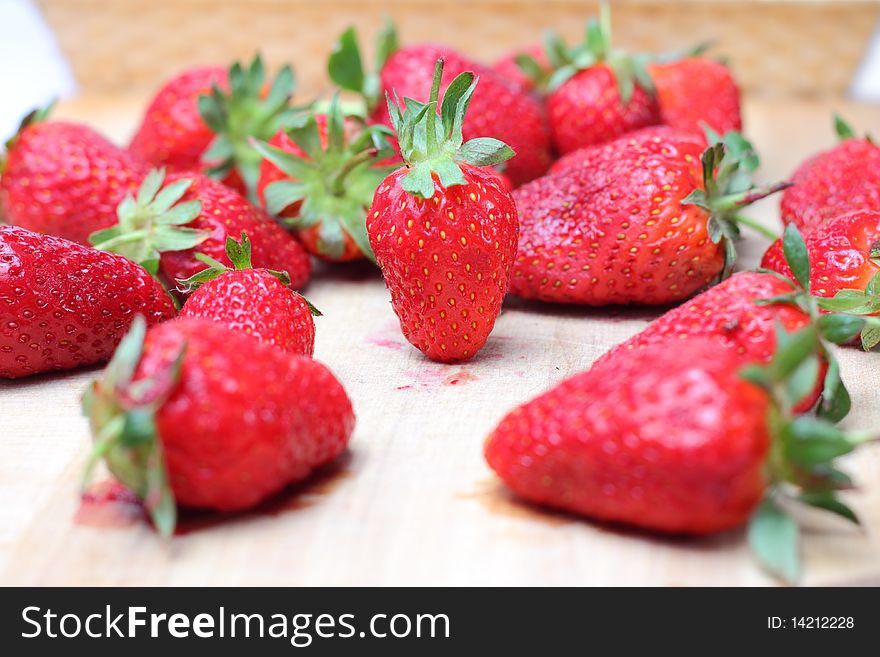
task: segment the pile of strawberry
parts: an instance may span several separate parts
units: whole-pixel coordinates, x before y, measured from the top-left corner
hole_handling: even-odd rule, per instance
[[[365,70],[353,29],[343,33],[328,62],[328,74],[343,92],[360,95],[356,107],[339,99],[295,106],[293,70],[285,66],[270,83],[259,56],[248,66],[191,69],[172,79],[156,94],[128,148],[119,148],[86,126],[51,120],[44,109],[26,117],[0,164],[0,378],[15,378],[111,361],[83,398],[95,444],[88,471],[102,458],[116,478],[143,499],[158,530],[172,534],[178,507],[232,511],[251,507],[341,454],[355,426],[351,401],[333,373],[313,359],[316,309],[298,293],[311,277],[311,256],[336,264],[366,258],[380,267],[404,336],[430,359],[441,362],[467,361],[484,347],[508,293],[545,302],[606,306],[614,304],[678,305],[584,371],[505,416],[484,445],[486,460],[512,490],[529,500],[599,520],[670,534],[709,534],[748,524],[749,538],[765,568],[790,581],[798,575],[797,526],[789,512],[793,500],[857,520],[838,492],[854,485],[835,461],[871,437],[838,428],[851,403],[828,342],[873,348],[880,340],[880,148],[838,121],[841,145],[804,163],[787,182],[760,188],[751,182],[759,158],[742,135],[738,87],[728,68],[696,50],[675,55],[632,54],[612,47],[607,7],[578,44],[570,47],[553,35],[488,67],[441,45],[400,45],[390,24],[379,34],[374,71]],[[733,273],[742,227],[777,237],[741,212],[752,202],[781,190],[784,234],[768,248],[761,270]]]

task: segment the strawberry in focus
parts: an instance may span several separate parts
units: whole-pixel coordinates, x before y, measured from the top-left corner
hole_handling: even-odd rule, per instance
[[[510,269],[517,247],[517,212],[513,200],[495,173],[482,167],[494,165],[512,156],[511,148],[493,138],[478,138],[463,143],[462,124],[477,81],[472,73],[461,73],[447,88],[438,118],[438,101],[443,59],[437,61],[428,104],[408,99],[405,108],[389,103],[392,119],[406,165],[386,177],[377,190],[366,220],[371,245],[389,290],[405,338],[434,361],[449,362],[469,359],[483,347],[494,325],[509,284]]]
[[[341,36],[328,63],[329,78],[344,89],[360,93],[364,98],[371,121],[392,127],[392,118],[384,101],[386,94],[396,95],[406,103],[406,98],[426,98],[431,88],[431,76],[436,60],[443,57],[445,74],[442,87],[463,72],[472,72],[481,79],[480,87],[471,100],[470,111],[463,127],[463,135],[466,140],[483,137],[496,138],[508,144],[517,155],[504,164],[504,172],[516,187],[545,173],[551,163],[550,142],[543,107],[538,99],[522,91],[492,69],[446,47],[424,44],[399,47],[393,25],[387,24],[380,36],[376,53],[375,72],[367,75],[364,71],[355,33],[352,27]]]
[[[312,356],[314,351],[315,328],[313,316],[321,314],[300,295],[289,288],[290,282],[288,273],[253,268],[251,261],[251,244],[246,234],[242,234],[240,244],[231,237],[227,237],[226,254],[234,268],[230,269],[221,263],[206,257],[199,258],[210,267],[186,280],[178,281],[179,288],[189,295],[180,312],[180,317],[192,317],[208,319],[276,346],[291,354]]]
[[[119,253],[137,262],[173,286],[174,281],[189,278],[206,267],[195,255],[200,252],[228,266],[232,264],[226,256],[227,237],[247,233],[252,244],[253,262],[256,267],[288,272],[293,288],[300,288],[306,284],[310,276],[311,266],[308,255],[297,241],[279,226],[261,209],[251,204],[241,195],[221,183],[201,174],[172,174],[165,180],[164,171],[154,170],[145,179],[136,196],[129,195],[118,207],[118,224],[89,236],[97,249]]]
[[[531,501],[593,518],[668,534],[712,534],[749,523],[749,539],[758,558],[767,569],[791,583],[799,577],[798,527],[778,500],[791,495],[803,502],[856,521],[855,515],[838,497],[836,491],[852,485],[848,477],[834,467],[834,458],[851,451],[867,437],[845,434],[826,421],[794,414],[791,407],[810,391],[817,368],[815,326],[790,334],[780,329],[774,356],[768,365],[742,367],[741,357],[712,340],[696,338],[688,342],[687,358],[683,358],[678,342],[662,342],[607,358],[509,413],[492,432],[485,445],[486,461],[513,491]],[[830,440],[834,450],[822,449]],[[784,524],[785,532],[773,532]]]
[[[394,152],[382,134],[388,131],[384,126],[369,126],[360,130],[354,120],[344,117],[337,98],[333,98],[327,114],[310,115],[302,126],[279,132],[268,144],[261,142],[254,145],[263,157],[258,185],[258,196],[268,212],[281,218],[284,224],[293,229],[306,249],[312,254],[329,261],[344,262],[372,256],[365,224],[366,214],[379,183],[394,168],[376,165]]]
[[[114,223],[116,206],[130,193],[136,190],[147,170],[147,166],[141,160],[116,146],[87,126],[73,123],[47,120],[49,108],[31,113],[25,118],[16,135],[7,142],[5,159],[0,159],[0,216],[8,223],[41,233],[49,234],[86,245],[89,235]]]
[[[727,277],[735,259],[734,241],[739,237],[739,223],[753,223],[738,212],[742,207],[782,187],[754,188],[747,177],[758,165],[752,147],[734,132],[702,153],[701,139],[691,133],[667,128],[642,130],[603,145],[576,152],[563,167],[513,192],[520,218],[520,238],[510,291],[520,297],[552,302],[599,305],[632,303],[662,305],[684,300],[719,277]]]
[[[150,325],[172,318],[175,314],[174,303],[158,282],[140,266],[120,256],[101,252],[64,239],[40,234],[18,227],[0,225],[0,378],[16,378],[49,371],[64,370],[108,361],[137,314],[143,315]]]
[[[290,484],[305,478],[316,468],[333,460],[345,449],[355,422],[350,400],[342,386],[325,366],[307,357],[293,355],[208,320],[185,318],[146,330],[143,321],[136,321],[101,378],[92,383],[83,400],[84,411],[89,418],[95,444],[85,479],[101,457],[115,477],[144,501],[160,534],[173,534],[177,506],[230,512],[250,508]]]
[[[869,137],[861,138],[857,137],[851,127],[838,117],[834,117],[836,130],[841,141],[834,147],[811,157],[801,164],[791,177],[792,185],[781,197],[781,217],[784,224],[793,223],[804,232],[815,229],[827,221],[852,210],[880,211],[880,148]]]

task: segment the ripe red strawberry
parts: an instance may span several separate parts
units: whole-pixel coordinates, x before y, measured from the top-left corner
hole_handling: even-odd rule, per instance
[[[307,250],[314,255],[330,261],[349,261],[372,256],[365,224],[366,214],[378,184],[391,171],[392,167],[376,167],[377,163],[393,152],[381,134],[387,128],[374,126],[362,129],[351,119],[344,118],[337,99],[333,99],[328,114],[311,115],[303,126],[279,132],[268,144],[261,142],[254,145],[264,157],[257,189],[259,199],[270,214],[281,217],[286,225],[292,227]]]
[[[207,66],[188,69],[168,80],[158,91],[148,106],[141,123],[130,143],[129,150],[155,166],[163,166],[171,172],[200,170],[202,163],[202,155],[216,136],[201,118],[198,106],[199,98],[211,93],[214,85],[223,90],[228,90],[228,71],[221,66]]]
[[[781,201],[781,217],[785,224],[792,223],[806,231],[816,228],[829,220],[852,210],[869,210],[880,211],[880,148],[868,138],[857,138],[851,128],[839,118],[835,117],[836,128],[841,141],[837,146],[814,156],[805,161],[794,173],[791,178],[793,185],[783,195]]]
[[[533,43],[522,49],[511,52],[501,58],[493,64],[493,69],[522,91],[543,91],[546,83],[554,71],[542,43]]]
[[[863,291],[880,271],[880,212],[870,211],[855,211],[831,219],[807,234],[804,238],[810,261],[810,292],[819,297],[832,297],[844,289]],[[773,243],[762,259],[762,267],[775,271],[793,279],[794,275],[785,259],[782,240]]]
[[[363,93],[372,121],[391,126],[392,122],[384,99],[386,92],[401,99],[427,97],[430,90],[431,72],[437,59],[442,57],[445,61],[445,84],[463,72],[473,72],[480,78],[481,84],[471,101],[470,112],[463,128],[465,139],[484,137],[498,138],[508,144],[516,155],[505,164],[504,172],[516,186],[544,174],[551,163],[549,136],[543,109],[539,100],[519,90],[495,71],[445,47],[422,44],[399,48],[393,26],[388,25],[380,37],[377,61],[378,74],[368,75],[364,73],[354,30],[350,28],[341,37],[328,64],[330,78],[342,88]]]
[[[0,226],[0,378],[15,378],[48,371],[69,369],[106,361],[129,327],[135,315],[140,313],[152,324],[171,318],[175,313],[172,300],[157,282],[140,266],[120,256],[101,252],[57,237],[38,234],[19,227]]]
[[[857,211],[842,215],[819,226],[803,238],[794,223],[787,227],[783,238],[772,245],[764,255],[761,266],[797,281],[806,293],[799,301],[801,306],[826,314],[818,320],[827,338],[836,342],[845,342],[860,336],[864,350],[870,350],[880,342],[880,295],[880,212],[868,211]]]
[[[512,199],[495,173],[480,167],[498,163],[512,154],[509,148],[500,141],[484,137],[463,143],[461,127],[476,81],[472,73],[462,73],[448,86],[438,119],[436,107],[444,60],[437,61],[429,103],[424,105],[410,98],[405,109],[396,107],[392,117],[406,165],[385,178],[377,190],[366,220],[371,245],[386,282],[405,337],[431,359],[446,362],[467,360],[483,347],[492,329],[508,287],[510,268],[517,246],[517,212]]]
[[[185,280],[178,282],[184,291],[191,293],[180,312],[180,317],[194,317],[212,320],[232,329],[252,336],[265,343],[277,346],[289,353],[310,356],[314,353],[315,326],[312,316],[321,314],[304,298],[289,288],[290,281],[287,273],[253,268],[251,261],[251,244],[246,234],[242,234],[240,244],[231,237],[227,238],[226,253],[235,268],[231,269],[221,263],[213,262],[211,267]]]
[[[128,196],[118,208],[119,223],[90,237],[92,242],[99,249],[116,252],[144,265],[152,273],[157,273],[168,282],[189,278],[206,267],[196,256],[202,253],[228,266],[232,264],[225,252],[227,237],[247,233],[253,246],[253,260],[256,267],[289,272],[293,288],[303,287],[308,281],[311,265],[307,254],[299,243],[279,226],[261,209],[253,205],[232,189],[206,176],[199,174],[174,174],[168,177],[168,184],[163,187],[164,171],[154,170],[145,179],[136,197]]]
[[[705,125],[718,134],[742,130],[739,88],[728,67],[714,60],[703,57],[687,57],[671,62],[650,64],[648,70],[654,85],[662,122],[675,128],[692,131],[702,136]]]
[[[688,150],[697,149],[701,154],[706,148],[705,137],[695,133],[678,129],[665,125],[656,125],[629,132],[625,136],[633,147],[648,140],[653,140],[657,144],[662,143],[679,145],[678,151],[682,145],[688,144]],[[577,149],[558,158],[551,166],[549,173],[555,173],[562,170],[583,166],[592,156],[593,151],[606,145],[600,144]]]
[[[96,440],[93,461],[103,456],[115,477],[145,502],[160,533],[172,534],[177,506],[233,512],[251,507],[333,459],[345,449],[355,421],[351,404],[342,386],[326,367],[308,357],[293,356],[208,320],[185,318],[146,331],[142,321],[136,322],[101,379],[94,382],[82,401]]]
[[[791,581],[797,577],[797,527],[776,501],[789,490],[801,492],[800,501],[855,519],[854,514],[837,499],[834,491],[850,482],[832,466],[834,457],[853,450],[861,437],[846,435],[827,422],[793,414],[790,406],[809,391],[817,364],[815,326],[790,335],[781,330],[772,363],[743,370],[741,357],[712,340],[690,339],[685,353],[677,342],[662,342],[607,358],[508,414],[489,437],[485,447],[486,460],[510,488],[527,499],[594,518],[672,534],[709,534],[750,523],[750,539],[764,566]],[[784,525],[783,543],[770,530]],[[827,440],[835,449],[822,450]]]
[[[747,142],[733,135],[704,151],[701,169],[699,140],[691,134],[671,130],[638,132],[581,153],[579,161],[513,191],[520,218],[520,240],[510,291],[518,296],[553,302],[599,305],[633,303],[661,305],[683,300],[721,275],[726,276],[735,256],[733,241],[738,237],[739,208],[780,188],[756,189],[743,182],[756,165],[756,157]]]
[[[690,341],[696,338],[711,338],[740,358],[740,364],[769,362],[776,351],[776,326],[780,326],[790,333],[811,325],[814,319],[809,312],[792,301],[782,300],[795,291],[795,283],[767,273],[740,272],[665,313],[642,331],[608,351],[600,360],[615,359],[622,352],[637,350],[659,343],[682,340],[682,350],[687,351]],[[825,392],[819,411],[824,417],[838,421],[848,413],[850,405],[847,392],[839,377],[839,368],[830,352],[820,344],[819,359],[820,367],[812,394],[806,396],[796,410],[801,413],[812,409],[817,399]]]
[[[48,109],[30,114],[24,121],[16,136],[8,142],[5,162],[0,161],[0,216],[8,223],[42,233],[50,234],[84,244],[88,243],[88,234],[114,224],[116,207],[126,194],[135,190],[146,172],[146,165],[137,158],[114,145],[85,125],[45,120]]]
[[[282,68],[267,90],[265,70],[261,57],[257,55],[246,69],[237,61],[227,71],[219,67],[201,67],[188,70],[168,81],[154,97],[129,148],[155,166],[164,166],[173,171],[202,171],[253,199],[259,172],[260,156],[250,145],[249,138],[270,139],[282,126],[290,125],[293,115],[290,101],[294,88],[293,70],[288,66]]]
[[[557,38],[549,41],[547,56],[555,70],[547,82],[546,106],[553,144],[558,153],[565,154],[583,147],[610,141],[628,132],[660,122],[660,112],[654,93],[653,83],[645,67],[644,57],[612,49],[610,41],[610,11],[607,5],[602,5],[600,20],[592,20],[588,23],[586,42],[568,50]]]

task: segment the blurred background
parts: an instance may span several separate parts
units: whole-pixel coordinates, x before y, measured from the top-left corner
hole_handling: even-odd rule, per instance
[[[292,61],[300,81],[300,97],[310,97],[329,91],[323,67],[335,37],[350,23],[359,27],[363,47],[367,50],[385,14],[395,19],[403,42],[441,41],[489,62],[518,45],[537,41],[543,29],[553,27],[570,40],[580,39],[585,19],[596,12],[598,2],[571,0],[257,0],[0,0],[0,137],[9,136],[24,113],[54,97],[118,97],[147,98],[165,78],[190,65],[223,63],[261,51],[271,66]],[[711,39],[716,45],[713,52],[729,61],[747,93],[752,96],[829,98],[853,97],[860,100],[880,100],[880,0],[618,0],[614,2],[614,42],[628,48],[664,51]]]

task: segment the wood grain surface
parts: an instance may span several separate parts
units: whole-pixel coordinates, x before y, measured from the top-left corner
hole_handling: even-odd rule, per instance
[[[161,541],[131,504],[82,504],[78,481],[90,443],[86,423],[79,413],[78,399],[95,370],[0,384],[0,580],[3,584],[124,585],[353,585],[357,584],[438,585],[772,585],[750,559],[742,530],[702,540],[671,540],[598,525],[566,515],[540,511],[506,494],[483,462],[482,440],[506,411],[589,364],[605,350],[644,327],[659,311],[639,308],[583,309],[508,301],[488,344],[473,362],[449,367],[428,362],[402,339],[379,273],[365,266],[320,269],[306,292],[325,315],[318,319],[316,357],[329,365],[348,389],[359,418],[349,453],[334,467],[254,512],[233,517],[185,515],[182,535]],[[880,449],[871,447],[847,462],[863,488],[849,497],[865,523],[863,532],[817,514],[801,515],[805,526],[806,584],[880,583]],[[803,157],[834,142],[828,113],[839,108],[860,128],[880,126],[878,107],[811,103],[751,102],[746,106],[747,129],[764,154],[764,178],[784,178]],[[855,402],[848,426],[880,430],[880,405],[877,390],[880,355],[846,348],[838,354]],[[88,121],[117,139],[125,140],[138,118],[139,99],[91,99],[62,105],[58,115]],[[755,265],[767,242],[750,235],[743,264]],[[777,222],[777,201],[760,203],[755,213],[771,225]]]

